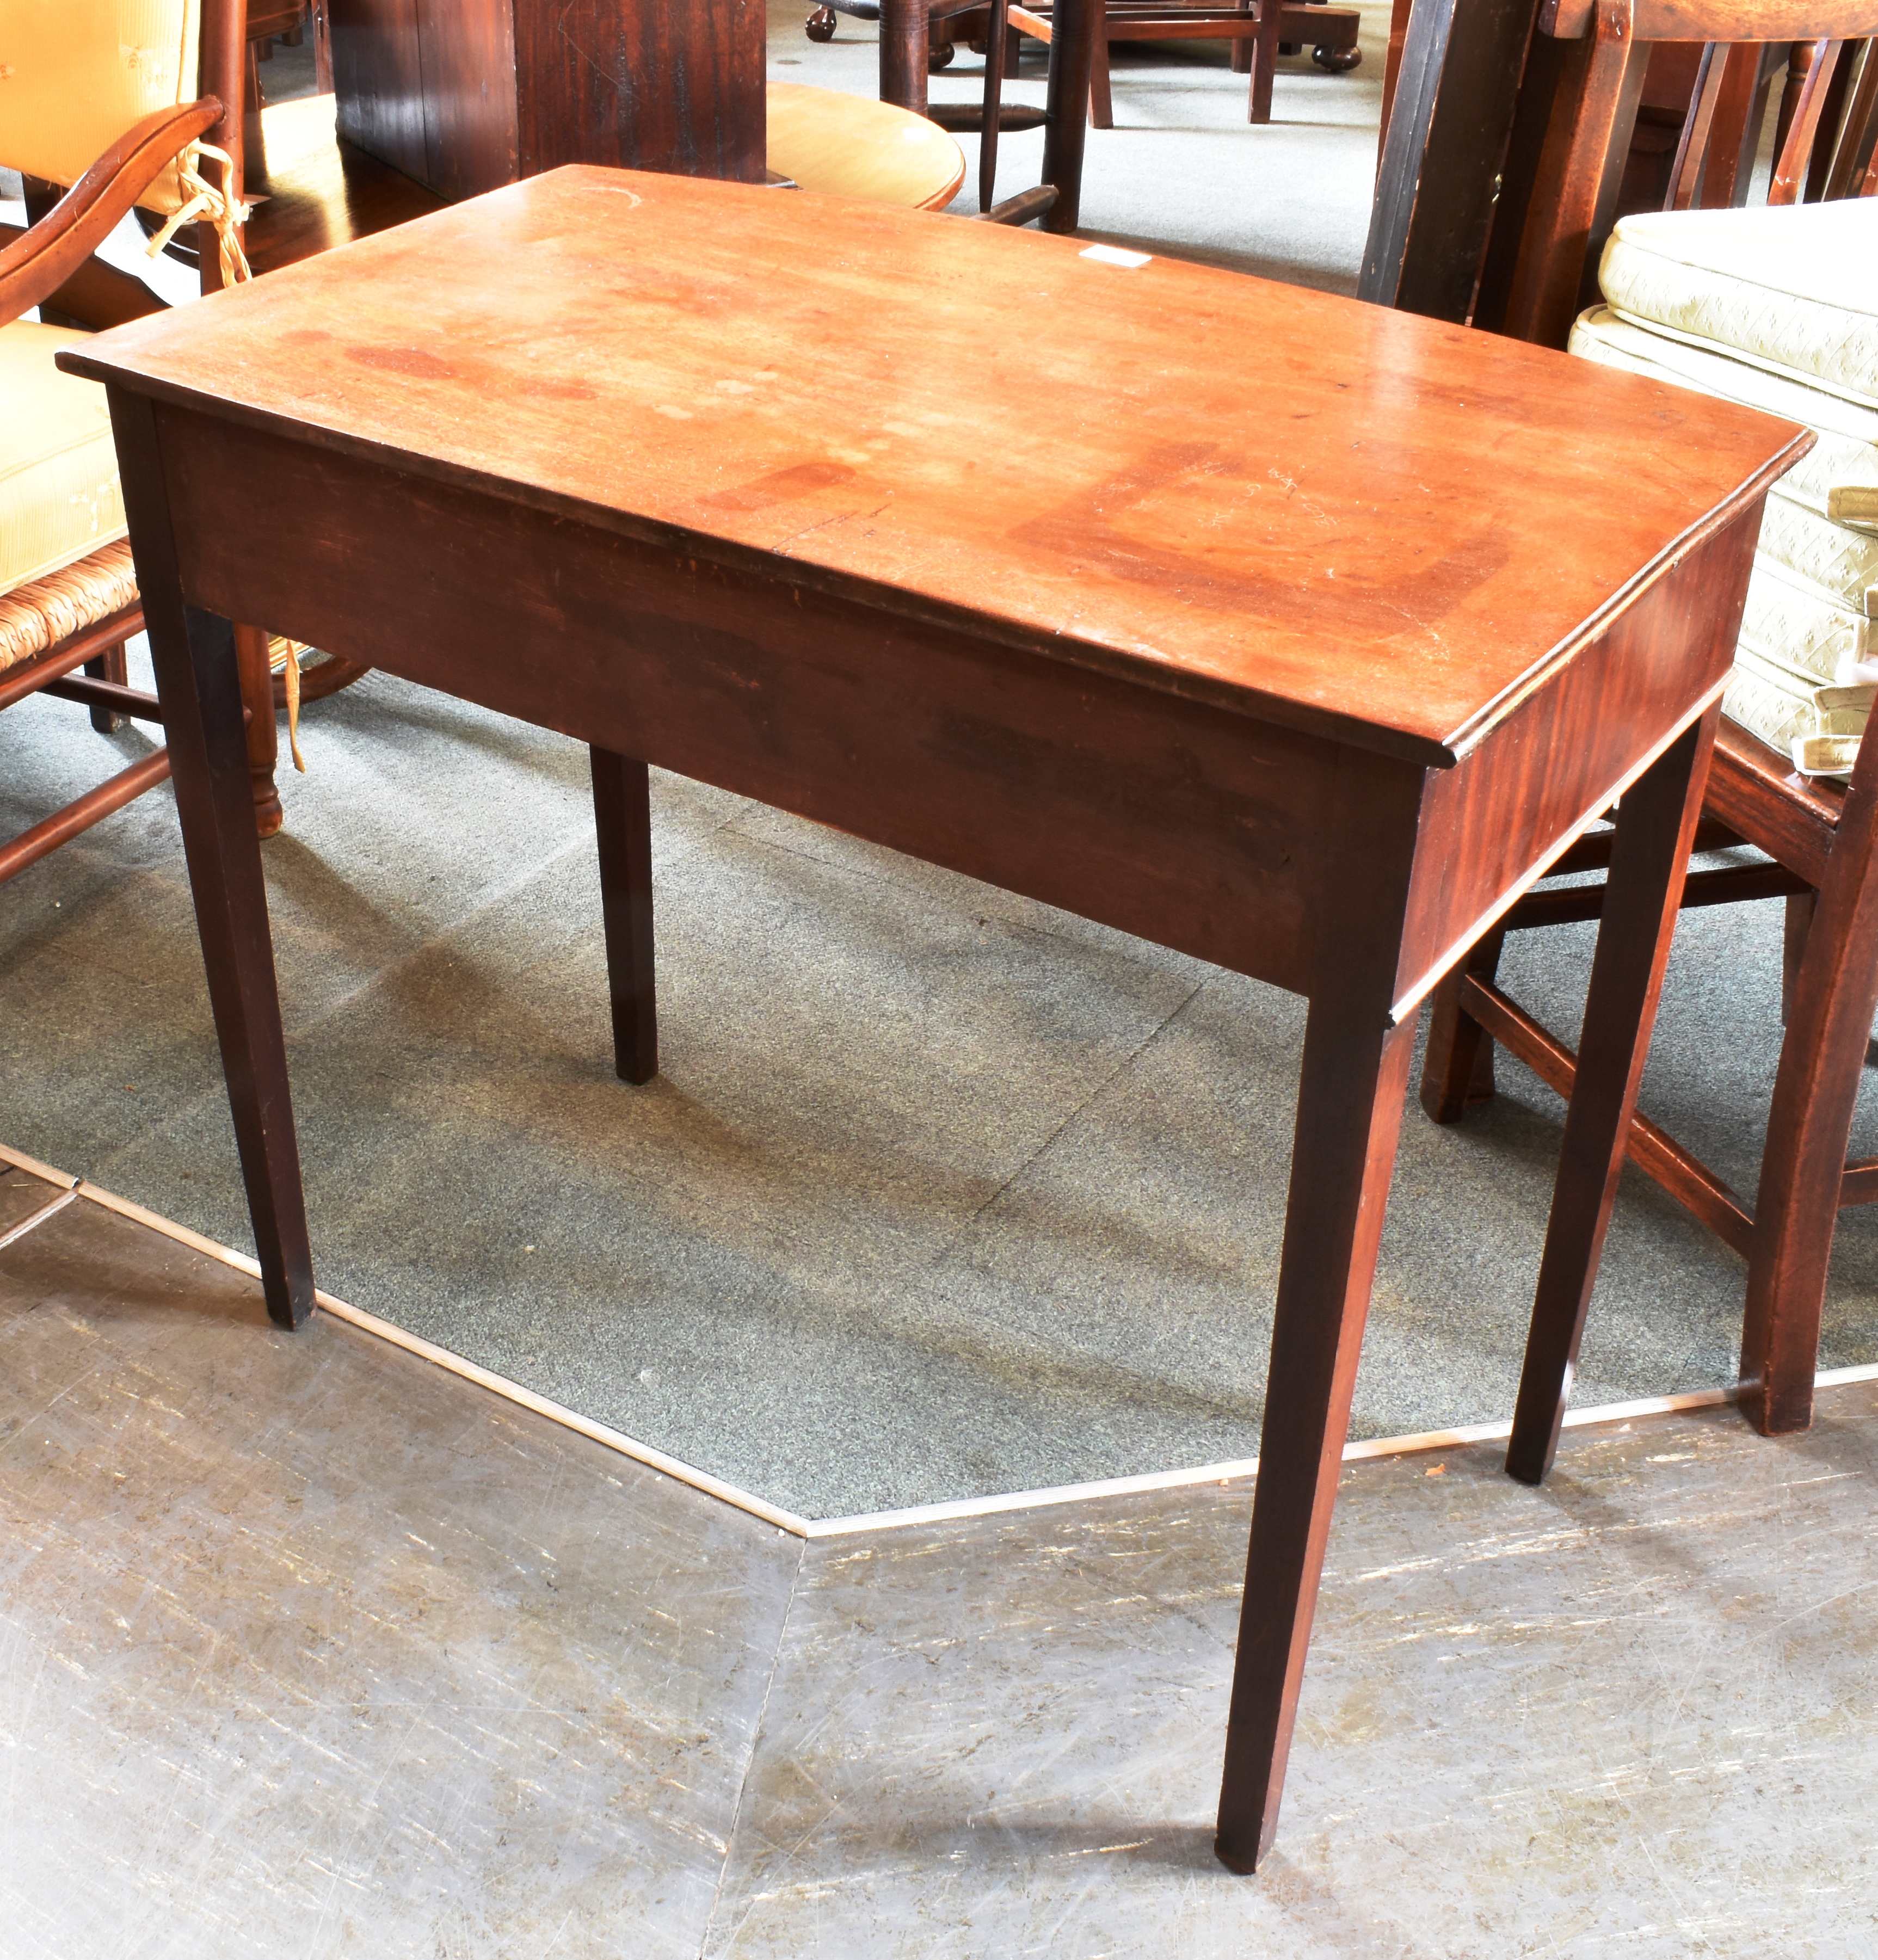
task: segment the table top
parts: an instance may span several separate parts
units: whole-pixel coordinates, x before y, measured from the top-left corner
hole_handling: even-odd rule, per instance
[[[1626,595],[1759,493],[1812,439],[1772,418],[1545,350],[1332,296],[1163,258],[1120,265],[1076,240],[795,192],[576,166],[527,180],[90,342],[61,358],[72,370],[212,414],[575,516],[718,562],[778,570],[796,583],[1431,765],[1452,763],[1599,631]]]

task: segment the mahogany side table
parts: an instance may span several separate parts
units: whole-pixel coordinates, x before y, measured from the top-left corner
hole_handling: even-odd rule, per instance
[[[313,1276],[228,619],[265,618],[314,644],[574,736],[591,746],[618,1072],[641,1081],[656,1068],[646,765],[656,762],[1307,995],[1297,1122],[1221,1802],[1220,1855],[1249,1870],[1275,1828],[1421,1001],[1441,974],[1621,791],[1619,829],[1539,1290],[1572,1300],[1590,1287],[1619,1172],[1766,488],[1811,441],[1803,431],[1718,401],[1424,319],[1177,262],[1119,264],[1097,248],[915,212],[688,179],[574,167],[533,179],[90,342],[61,361],[107,384],[213,1004],[270,1313],[291,1327],[312,1309]],[[794,350],[834,332],[868,383],[853,389]]]

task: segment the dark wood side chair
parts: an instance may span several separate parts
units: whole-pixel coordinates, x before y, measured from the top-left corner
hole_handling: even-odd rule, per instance
[[[1878,72],[1848,101],[1848,84],[1860,43],[1878,32],[1878,3],[1870,0],[1544,0],[1521,85],[1497,209],[1473,311],[1474,324],[1545,345],[1564,347],[1576,314],[1595,299],[1597,256],[1623,208],[1619,201],[1654,51],[1664,43],[1700,42],[1694,92],[1667,170],[1664,208],[1720,207],[1743,202],[1775,68],[1790,46],[1768,202],[1778,204],[1858,188],[1845,181],[1851,156],[1861,147],[1869,154]]]
[[[1828,1265],[1838,1209],[1878,1199],[1878,1160],[1845,1163],[1851,1117],[1878,994],[1878,882],[1871,877],[1878,822],[1878,742],[1864,745],[1848,786],[1795,774],[1789,758],[1726,718],[1715,747],[1696,851],[1748,844],[1771,861],[1693,870],[1682,902],[1693,905],[1786,897],[1786,1020],[1758,1197],[1753,1211],[1711,1170],[1641,1115],[1631,1124],[1630,1158],[1749,1262],[1740,1373],[1741,1405],[1763,1433],[1789,1433],[1809,1426]],[[1431,1118],[1449,1123],[1493,1093],[1492,1047],[1498,1042],[1568,1099],[1576,1077],[1574,1055],[1495,984],[1505,934],[1600,915],[1603,886],[1536,889],[1508,912],[1435,994],[1421,1099]],[[1641,60],[1609,27],[1614,0],[1600,0],[1599,26],[1561,75],[1558,100],[1575,113],[1552,119],[1543,180],[1568,215],[1534,200],[1521,320],[1535,339],[1553,337],[1552,310],[1576,298],[1577,260],[1595,225],[1601,173],[1625,153],[1622,112]],[[1869,154],[1868,106],[1842,92],[1835,132],[1819,95],[1848,40],[1878,25],[1878,8],[1854,17],[1786,9],[1758,23],[1812,36],[1812,52],[1772,174],[1771,199],[1792,203],[1807,185],[1848,181],[1841,154]],[[1549,1465],[1583,1325],[1584,1301],[1575,1310],[1534,1320],[1507,1461],[1513,1474],[1536,1482]],[[1689,127],[1674,159],[1665,202],[1685,206],[1695,200],[1731,71],[1759,82],[1759,50],[1738,61],[1739,43],[1717,43],[1706,50]],[[1609,866],[1611,836],[1593,833],[1556,864],[1553,876]],[[1858,182],[1869,192],[1878,176],[1867,163]],[[1584,180],[1564,177],[1563,163],[1575,158]],[[1722,130],[1732,158],[1736,131]]]

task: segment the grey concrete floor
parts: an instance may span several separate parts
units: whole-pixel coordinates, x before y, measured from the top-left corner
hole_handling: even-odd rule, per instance
[[[269,1328],[251,1279],[81,1198],[0,1253],[0,1960],[224,1960],[224,1956],[1442,1956],[1868,1955],[1878,1949],[1869,1820],[1878,1804],[1870,1613],[1878,1386],[1827,1390],[1811,1434],[1770,1443],[1720,1409],[1572,1433],[1544,1490],[1509,1483],[1488,1445],[1370,1461],[1346,1468],[1277,1847],[1253,1880],[1219,1868],[1209,1848],[1249,1489],[1240,1481],[860,1534],[796,1539],[323,1316],[294,1337]],[[30,1214],[53,1188],[0,1172],[0,1220]]]

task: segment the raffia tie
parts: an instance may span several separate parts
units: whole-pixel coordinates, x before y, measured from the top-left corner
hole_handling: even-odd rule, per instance
[[[251,207],[234,193],[234,161],[227,153],[209,144],[191,143],[178,161],[178,179],[187,200],[151,239],[147,250],[150,256],[158,256],[182,226],[205,218],[216,234],[224,285],[249,281],[253,276],[240,244],[240,230],[250,215]],[[205,158],[217,161],[223,165],[224,186],[219,189],[202,174],[198,165]]]
[[[301,701],[301,682],[300,655],[307,650],[306,644],[281,636],[272,636],[269,642],[270,667],[282,672],[286,700],[290,751],[297,772],[305,773],[306,767],[298,740],[298,729]]]

